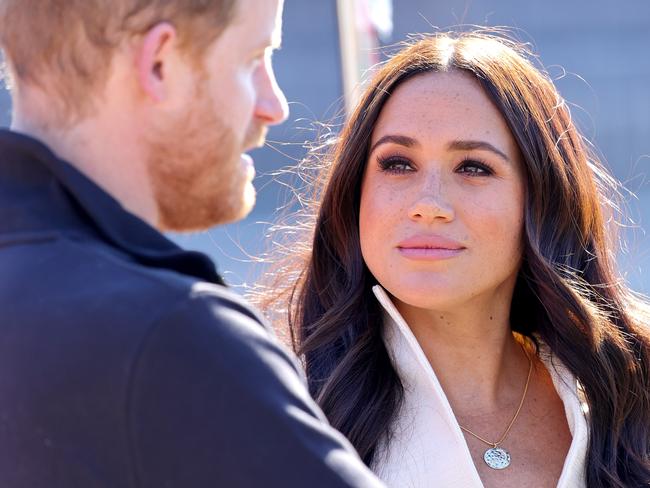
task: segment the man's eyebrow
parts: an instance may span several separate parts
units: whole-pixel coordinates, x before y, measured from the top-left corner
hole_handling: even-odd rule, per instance
[[[370,154],[379,146],[383,144],[391,143],[404,146],[410,148],[415,146],[419,146],[419,142],[412,138],[407,136],[394,134],[390,134],[382,137],[372,145],[369,154]]]
[[[489,151],[497,155],[509,163],[511,160],[505,153],[486,141],[470,140],[455,140],[448,144],[448,150],[463,150],[467,151],[476,150],[484,150]]]

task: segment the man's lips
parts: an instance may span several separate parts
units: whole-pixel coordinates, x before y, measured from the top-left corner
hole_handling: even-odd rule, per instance
[[[247,136],[244,141],[243,147],[246,148],[245,152],[255,149],[263,147],[266,141],[266,136],[268,132],[268,128],[265,126],[259,126],[249,132]]]
[[[403,257],[411,259],[422,260],[438,260],[451,258],[456,256],[463,252],[466,248],[459,242],[447,237],[436,235],[417,235],[408,238],[402,241],[397,245],[397,249]]]
[[[255,171],[254,162],[252,158],[247,154],[243,153],[240,158],[240,159],[246,167],[247,169],[249,179],[252,180],[255,176]]]

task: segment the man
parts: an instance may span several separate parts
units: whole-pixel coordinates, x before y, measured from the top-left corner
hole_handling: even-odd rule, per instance
[[[12,131],[0,131],[0,486],[4,488],[143,487],[300,487],[380,486],[340,434],[330,428],[306,391],[293,358],[276,343],[262,319],[248,305],[225,288],[212,263],[200,253],[182,251],[158,231],[202,229],[246,216],[254,202],[252,160],[243,153],[263,143],[266,128],[287,118],[287,104],[274,79],[270,56],[280,37],[281,0],[0,0],[0,42],[8,64],[14,108]]]

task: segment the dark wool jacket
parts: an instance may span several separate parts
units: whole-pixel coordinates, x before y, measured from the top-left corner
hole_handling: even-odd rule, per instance
[[[308,394],[294,358],[277,343],[263,319],[240,298],[227,290],[209,258],[199,253],[185,251],[127,211],[99,187],[36,140],[6,130],[0,131],[0,488],[239,487],[380,487],[342,436],[329,427]]]

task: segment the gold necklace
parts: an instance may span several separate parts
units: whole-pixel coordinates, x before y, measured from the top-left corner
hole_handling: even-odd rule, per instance
[[[531,376],[533,365],[532,359],[524,349],[524,353],[529,360],[529,367],[528,374],[523,393],[518,407],[512,419],[500,439],[496,442],[491,442],[478,435],[466,428],[459,425],[462,430],[473,436],[483,442],[492,447],[485,451],[483,458],[485,462],[490,468],[498,470],[505,469],[510,465],[511,457],[509,452],[499,446],[505,439],[509,433],[521,410],[526,396]]]

